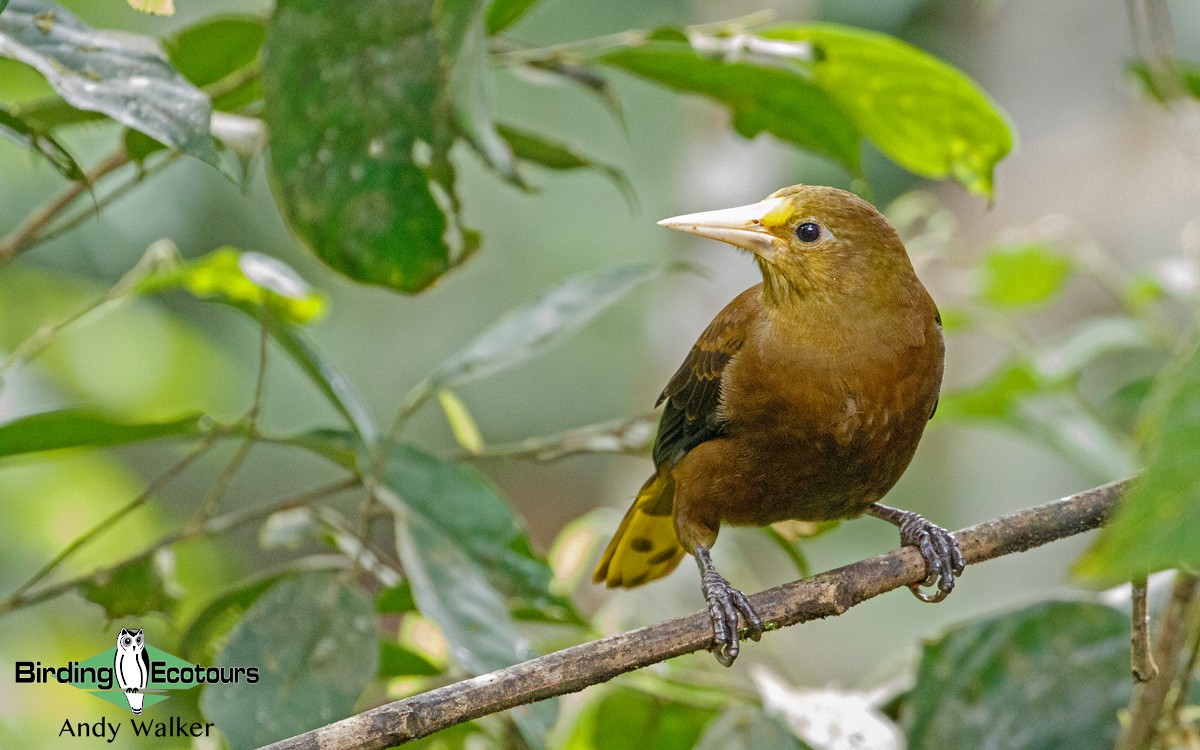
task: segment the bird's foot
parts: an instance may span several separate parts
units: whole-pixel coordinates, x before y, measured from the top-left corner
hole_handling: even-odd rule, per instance
[[[702,590],[708,606],[713,629],[713,645],[709,648],[719,663],[726,667],[732,666],[740,651],[740,644],[738,622],[739,612],[746,623],[746,637],[758,641],[764,629],[761,619],[744,594],[729,584],[727,580],[718,573],[713,565],[709,551],[704,546],[697,546],[695,553],[701,576]]]
[[[922,582],[908,586],[914,595],[923,602],[936,603],[945,599],[953,589],[956,577],[960,576],[965,568],[965,560],[955,538],[945,529],[912,512],[900,510],[876,503],[867,510],[870,514],[899,526],[901,546],[915,546],[921,554],[926,564],[927,576]],[[936,591],[931,594],[926,593],[922,587],[936,586]]]

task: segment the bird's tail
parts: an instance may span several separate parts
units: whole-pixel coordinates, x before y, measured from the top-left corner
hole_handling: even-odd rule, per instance
[[[672,512],[673,504],[673,482],[665,470],[654,475],[644,484],[604,552],[593,575],[594,583],[604,583],[610,588],[620,587],[631,588],[672,573],[686,552],[677,539]]]

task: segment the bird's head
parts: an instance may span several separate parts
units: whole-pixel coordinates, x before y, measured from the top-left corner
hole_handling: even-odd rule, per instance
[[[764,298],[769,305],[795,301],[835,301],[849,297],[864,298],[885,293],[890,288],[906,285],[915,275],[906,252],[895,230],[870,203],[851,193],[831,187],[799,185],[780,189],[761,202],[739,207],[678,216],[657,222],[664,226],[732,244],[755,254],[764,278]]]

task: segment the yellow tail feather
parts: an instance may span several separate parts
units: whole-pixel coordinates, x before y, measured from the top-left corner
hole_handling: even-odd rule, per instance
[[[631,588],[667,575],[675,569],[685,553],[676,536],[672,511],[673,485],[664,471],[652,477],[643,486],[605,550],[592,578],[595,583],[603,582],[610,588],[620,587]]]

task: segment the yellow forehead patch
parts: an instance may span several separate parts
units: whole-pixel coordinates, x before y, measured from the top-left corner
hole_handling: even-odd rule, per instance
[[[795,205],[790,201],[783,201],[774,209],[765,215],[760,219],[761,225],[768,228],[774,228],[788,224],[795,214]]]

